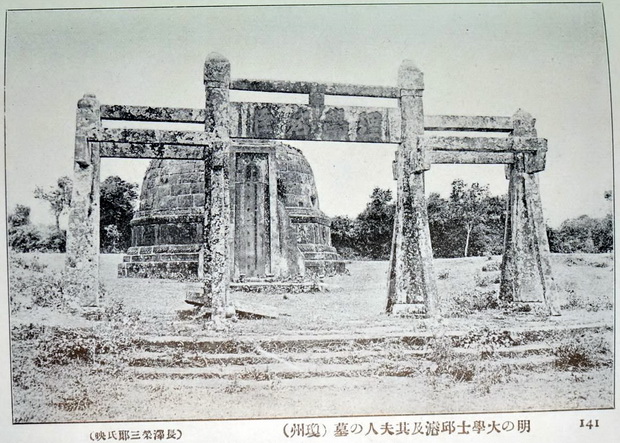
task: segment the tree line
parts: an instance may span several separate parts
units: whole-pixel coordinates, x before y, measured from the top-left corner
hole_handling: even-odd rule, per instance
[[[71,204],[72,194],[72,182],[67,176],[59,178],[56,185],[46,189],[36,187],[34,193],[35,198],[46,201],[54,218],[55,224],[51,226],[38,226],[33,224],[30,219],[31,209],[27,206],[18,204],[8,218],[8,235],[9,247],[13,250],[19,252],[31,252],[35,251],[50,252],[66,252],[66,230],[60,228],[60,217],[68,212]],[[137,190],[139,185],[130,183],[117,176],[109,176],[100,184],[100,250],[105,253],[116,253],[125,251],[131,244],[131,231],[130,222],[133,217],[134,206],[138,198]]]
[[[428,216],[430,233],[434,256],[441,258],[496,255],[502,253],[504,230],[506,219],[506,196],[492,196],[487,186],[477,183],[467,184],[461,178],[452,182],[450,195],[446,198],[437,193],[431,193],[428,198]],[[344,258],[357,259],[384,260],[389,258],[394,224],[395,204],[391,190],[375,188],[366,207],[357,217],[339,216],[333,217],[331,223],[331,234],[332,244]],[[18,204],[8,218],[8,235],[10,248],[19,252],[43,251],[65,252],[66,232],[60,226],[60,217],[67,212],[71,203],[72,183],[68,177],[61,177],[54,186],[47,189],[35,188],[34,197],[46,201],[54,218],[54,225],[41,227],[30,223],[30,207]],[[109,176],[100,185],[100,246],[103,253],[123,253],[131,244],[131,229],[130,224],[138,197],[138,185],[124,180],[117,176]],[[613,218],[611,211],[601,219],[584,215],[566,220],[556,229],[547,226],[550,252],[568,253],[579,252],[596,253],[613,251]],[[612,194],[608,190],[603,197],[611,204]]]
[[[490,194],[488,186],[477,183],[467,184],[461,178],[452,182],[450,195],[446,199],[437,193],[431,193],[428,198],[428,215],[430,235],[434,256],[440,258],[498,255],[502,253],[506,215],[506,195],[496,196]],[[395,204],[391,191],[375,188],[366,207],[357,217],[339,216],[333,218],[331,226],[333,245],[344,258],[383,260],[389,259],[395,211]],[[565,220],[558,228],[547,227],[550,248],[551,252],[564,253],[582,252],[591,253],[602,253],[613,251],[613,216],[610,212],[602,218],[596,218],[585,215]],[[603,197],[611,203],[612,195],[608,190]]]

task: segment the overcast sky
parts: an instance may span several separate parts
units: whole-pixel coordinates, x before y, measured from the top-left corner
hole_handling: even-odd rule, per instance
[[[59,176],[72,174],[76,101],[85,93],[95,93],[102,103],[184,107],[204,107],[203,64],[207,54],[217,50],[231,61],[233,78],[256,78],[356,83],[374,85],[395,85],[398,67],[403,59],[412,59],[425,73],[424,105],[426,114],[511,115],[520,107],[536,116],[539,136],[549,139],[547,170],[539,175],[546,220],[556,226],[566,218],[585,214],[600,216],[610,209],[602,194],[612,187],[611,127],[606,51],[601,6],[594,4],[519,5],[443,5],[148,9],[10,12],[8,16],[6,58],[6,122],[7,184],[9,212],[17,202],[31,206],[34,222],[53,223],[47,207],[31,197],[35,186],[51,186]],[[374,186],[394,188],[391,169],[395,145],[295,142],[306,154],[315,172],[321,208],[329,215],[356,215],[363,209]],[[494,194],[505,193],[507,186],[502,166],[433,166],[427,177],[427,190],[447,194],[451,181],[459,176],[469,182],[489,183]],[[148,161],[103,160],[102,179],[113,173],[136,183],[142,179]]]

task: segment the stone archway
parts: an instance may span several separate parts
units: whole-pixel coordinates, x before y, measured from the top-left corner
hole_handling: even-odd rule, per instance
[[[67,246],[67,267],[83,276],[85,305],[97,304],[99,159],[106,156],[133,158],[190,158],[205,161],[205,194],[203,265],[204,292],[211,301],[214,315],[223,315],[229,302],[228,293],[236,257],[234,224],[236,207],[231,203],[231,156],[234,140],[288,140],[399,143],[393,170],[397,183],[397,200],[386,309],[392,313],[406,312],[434,316],[437,312],[437,291],[435,283],[424,186],[424,173],[435,163],[505,164],[509,181],[509,204],[502,271],[501,296],[507,300],[546,303],[552,313],[558,313],[553,302],[554,284],[549,263],[549,253],[539,194],[537,173],[545,169],[546,140],[537,137],[533,117],[520,110],[511,117],[491,116],[425,116],[423,110],[423,73],[408,60],[399,67],[397,87],[389,87],[326,83],[231,79],[228,59],[212,53],[205,62],[204,79],[206,100],[204,109],[160,108],[100,104],[93,96],[85,96],[78,104],[74,171],[75,183]],[[136,130],[115,130],[101,127],[101,118],[119,120],[205,123],[205,132]],[[308,105],[247,102],[231,102],[229,96],[230,90],[308,94]],[[325,105],[325,95],[339,95],[398,99],[399,108]],[[469,131],[471,136],[426,136],[425,131]],[[508,137],[480,137],[476,132],[504,132]],[[276,192],[272,182],[268,192]],[[272,222],[274,208],[269,209]]]

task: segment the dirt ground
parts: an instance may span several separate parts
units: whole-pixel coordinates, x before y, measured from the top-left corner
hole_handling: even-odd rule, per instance
[[[609,254],[553,255],[552,261],[563,316],[551,318],[536,306],[519,310],[497,304],[500,257],[435,260],[442,316],[439,320],[390,317],[385,314],[387,262],[349,262],[349,274],[323,279],[323,292],[304,294],[274,294],[232,293],[232,301],[249,301],[274,308],[280,316],[276,319],[230,321],[222,330],[203,320],[183,319],[178,315],[191,309],[184,301],[188,283],[163,280],[117,279],[115,270],[121,255],[102,255],[100,279],[105,290],[105,319],[89,320],[69,309],[26,302],[30,278],[38,272],[44,276],[62,271],[63,257],[57,254],[40,254],[35,260],[45,269],[32,271],[32,256],[21,254],[22,265],[13,266],[11,277],[21,284],[12,296],[14,422],[191,419],[423,413],[608,408],[613,406],[613,257]],[[266,343],[270,340],[325,339],[347,336],[353,340],[334,348],[290,349],[260,354],[239,354],[240,362],[230,363],[231,355],[208,355],[194,348],[188,358],[187,341],[214,340],[239,343]],[[405,345],[397,340],[364,344],[358,338],[393,336],[427,337],[424,346]],[[534,329],[541,336],[508,345],[502,340],[509,330],[513,340]],[[453,333],[472,340],[442,349],[444,337]],[[156,349],[136,342],[152,340],[173,337],[167,347]],[[489,347],[506,353],[486,359]],[[95,330],[97,341],[78,334]],[[287,365],[302,371],[292,377]]]

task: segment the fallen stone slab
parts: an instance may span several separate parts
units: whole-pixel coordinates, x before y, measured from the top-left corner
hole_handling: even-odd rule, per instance
[[[263,318],[276,319],[279,315],[277,309],[273,307],[260,304],[243,301],[236,301],[234,304],[236,315],[241,318]]]

